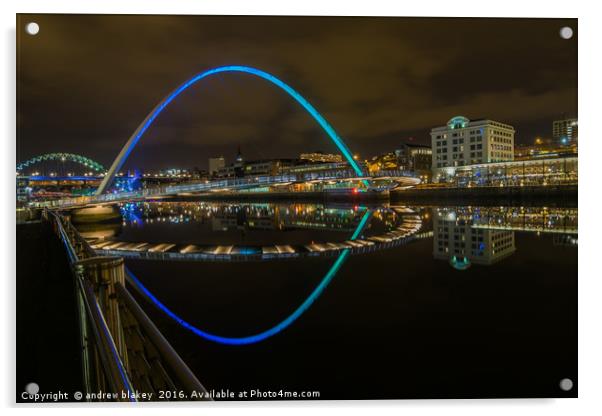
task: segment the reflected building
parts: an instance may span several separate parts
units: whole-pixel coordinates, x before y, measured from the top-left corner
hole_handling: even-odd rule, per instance
[[[243,205],[219,210],[213,213],[211,218],[213,231],[235,229],[274,230],[281,230],[308,229],[352,232],[357,226],[361,217],[356,209],[350,208],[343,209],[339,208],[329,208],[304,204],[292,204],[288,205],[274,205],[268,209],[261,206]],[[392,219],[382,218],[385,222]]]
[[[493,230],[473,227],[473,213],[471,208],[465,207],[457,208],[433,208],[433,255],[435,259],[448,260],[453,267],[460,270],[466,269],[472,264],[491,265],[513,254],[516,250],[514,231]]]
[[[577,234],[554,234],[553,237],[553,244],[556,246],[577,247],[578,245],[578,239]]]
[[[253,210],[241,209],[238,208],[232,211],[222,210],[217,212],[211,216],[212,231],[244,230],[246,229],[267,230],[275,230],[279,229],[278,215],[272,210],[257,209]]]
[[[362,211],[357,205],[329,206],[318,204],[288,203],[282,204],[269,204],[255,203],[239,204],[200,202],[143,202],[122,204],[121,211],[124,225],[137,225],[146,223],[165,222],[176,224],[189,222],[208,223],[213,231],[244,230],[317,230],[351,232],[356,228],[361,218]],[[394,228],[400,219],[400,214],[384,206],[374,210],[374,215],[384,227]]]

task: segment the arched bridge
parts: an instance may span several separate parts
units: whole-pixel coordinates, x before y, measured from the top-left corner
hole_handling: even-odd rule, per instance
[[[112,165],[97,191],[97,195],[104,193],[113,181],[115,175],[122,167],[131,152],[147,130],[163,110],[184,91],[201,80],[210,76],[230,72],[250,74],[265,80],[281,89],[302,106],[312,117],[334,143],[345,158],[357,176],[363,176],[362,170],[354,159],[350,150],[332,127],[320,113],[302,96],[290,86],[278,78],[264,71],[252,67],[235,65],[217,67],[198,74],[188,80],[167,95],[147,116],[134,132],[122,149]]]
[[[26,168],[36,164],[42,163],[48,161],[52,161],[71,162],[79,164],[97,173],[103,173],[107,170],[103,165],[87,157],[71,153],[49,153],[36,156],[18,164],[16,168],[17,171],[21,171]]]
[[[125,144],[107,172],[93,197],[84,197],[33,204],[42,206],[55,207],[78,206],[135,199],[141,199],[190,193],[244,190],[261,187],[310,181],[339,181],[354,180],[362,183],[364,188],[369,188],[377,176],[381,183],[388,180],[395,183],[393,187],[398,186],[406,187],[418,184],[421,181],[410,172],[400,171],[381,172],[369,177],[361,168],[353,157],[352,153],[339,135],[314,106],[290,86],[278,78],[262,70],[246,66],[222,66],[199,73],[182,84],[165,96],[146,117],[130,137]],[[262,176],[251,178],[234,178],[201,183],[183,184],[139,191],[113,194],[105,193],[113,181],[115,176],[125,163],[129,155],[147,130],[166,107],[183,92],[201,80],[210,76],[231,72],[248,74],[264,80],[284,91],[302,107],[317,123],[337,147],[349,165],[348,172],[324,172],[311,175],[299,174],[290,174],[274,176]],[[83,160],[89,164],[91,160],[78,156],[76,160]],[[99,169],[104,169],[100,164],[94,164]]]

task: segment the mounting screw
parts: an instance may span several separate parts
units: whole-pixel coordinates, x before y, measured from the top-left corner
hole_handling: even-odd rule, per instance
[[[565,378],[561,380],[559,384],[560,388],[564,391],[570,391],[573,387],[573,381],[569,378]]]
[[[37,394],[39,391],[39,386],[37,383],[31,382],[32,383],[28,383],[25,387],[25,390],[28,394],[33,395]]]
[[[561,38],[562,38],[566,40],[571,39],[573,35],[573,29],[570,27],[566,26],[561,28],[559,33],[560,33]]]

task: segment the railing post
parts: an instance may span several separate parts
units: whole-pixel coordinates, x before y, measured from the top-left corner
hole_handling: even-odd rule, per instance
[[[74,264],[75,273],[79,275],[83,279],[91,283],[102,312],[118,352],[125,367],[128,368],[127,352],[119,308],[119,302],[116,292],[116,284],[125,285],[124,259],[120,257],[93,257],[79,261]]]

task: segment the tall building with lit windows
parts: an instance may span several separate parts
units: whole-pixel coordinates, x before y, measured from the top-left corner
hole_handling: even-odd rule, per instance
[[[515,131],[512,126],[492,120],[484,119],[471,120],[462,116],[456,116],[449,120],[445,126],[436,127],[431,130],[432,166],[434,178],[439,168],[453,167],[493,162],[510,161],[514,159],[514,137]]]
[[[575,118],[566,119],[553,121],[553,139],[556,145],[566,146],[577,143],[578,133],[578,120]]]
[[[210,175],[214,175],[219,171],[225,167],[225,160],[223,156],[218,157],[214,158],[209,158],[208,165],[208,170]]]

